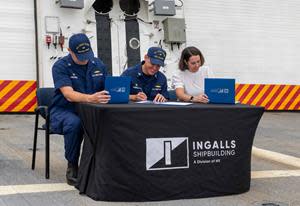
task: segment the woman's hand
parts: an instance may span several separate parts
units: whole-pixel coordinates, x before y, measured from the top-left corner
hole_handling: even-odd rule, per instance
[[[208,96],[205,94],[199,94],[201,95],[194,96],[192,102],[204,103],[208,103],[209,101]]]

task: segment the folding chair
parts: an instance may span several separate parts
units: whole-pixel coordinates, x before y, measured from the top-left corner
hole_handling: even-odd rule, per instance
[[[50,114],[48,108],[51,104],[52,98],[54,94],[55,89],[53,88],[38,88],[36,92],[38,106],[35,110],[35,120],[34,137],[33,144],[32,165],[32,170],[36,169],[35,168],[36,151],[37,141],[37,134],[38,130],[44,130],[45,132],[45,164],[46,162],[45,169],[45,175],[46,179],[49,179],[49,166],[50,168],[49,145],[50,127]],[[40,115],[45,119],[45,123],[41,128],[39,127],[38,126],[39,115]]]

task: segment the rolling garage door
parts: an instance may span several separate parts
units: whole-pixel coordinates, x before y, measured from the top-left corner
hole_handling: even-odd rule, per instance
[[[14,1],[4,0],[0,0],[0,60],[1,64],[0,69],[0,112],[22,112],[33,111],[35,104],[36,73],[35,46],[34,8],[34,0],[20,0]]]

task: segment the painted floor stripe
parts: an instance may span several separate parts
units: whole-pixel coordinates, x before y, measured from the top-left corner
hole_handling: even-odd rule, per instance
[[[0,186],[0,196],[7,195],[19,194],[30,193],[52,192],[65,191],[70,191],[77,190],[72,186],[67,185],[69,184],[63,183],[56,183],[54,184],[38,184],[20,185],[16,185]]]
[[[267,171],[252,171],[251,174],[251,179],[266,178],[270,178],[287,177],[299,177],[300,175],[300,170],[271,170]]]
[[[260,158],[267,159],[273,161],[278,162],[282,164],[283,164],[300,168],[300,158],[275,152],[258,148],[256,147],[252,147],[252,154]]]
[[[20,185],[16,185],[0,186],[0,196],[9,195],[21,194],[32,193],[55,192],[68,191],[72,191],[77,190],[72,186],[67,185],[69,184],[63,183],[57,183],[55,184],[38,184]],[[266,171],[252,171],[251,174],[251,178],[254,179],[269,178],[290,177],[300,177],[300,170],[268,170]]]

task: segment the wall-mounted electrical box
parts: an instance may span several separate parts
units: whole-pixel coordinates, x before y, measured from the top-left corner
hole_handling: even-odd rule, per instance
[[[51,33],[54,34],[58,34],[60,30],[58,29],[60,29],[60,25],[59,18],[58,16],[45,16],[45,29],[47,34]]]
[[[162,21],[164,30],[164,39],[166,43],[185,43],[186,41],[186,32],[185,19],[181,18],[166,18],[166,19]]]
[[[154,4],[154,15],[168,16],[172,16],[176,15],[175,4],[175,0],[156,0],[152,3]]]
[[[60,7],[63,8],[69,8],[80,9],[84,8],[84,0],[60,0]]]

